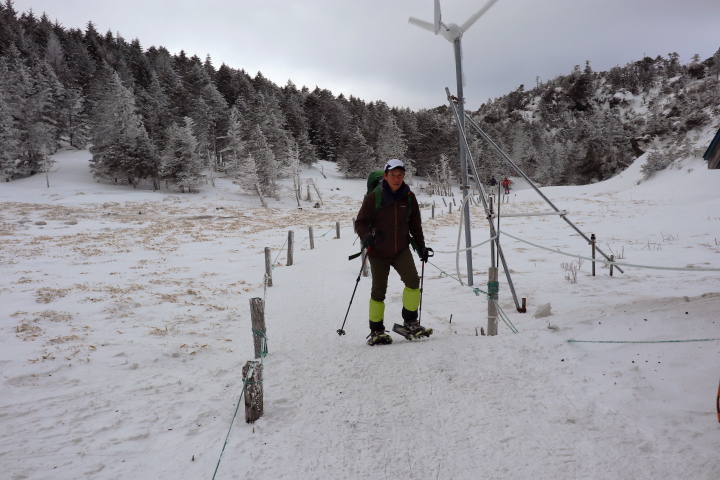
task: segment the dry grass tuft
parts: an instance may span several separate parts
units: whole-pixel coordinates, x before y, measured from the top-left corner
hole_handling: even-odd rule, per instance
[[[49,303],[58,298],[61,298],[67,295],[69,288],[62,289],[58,289],[50,287],[42,287],[36,291],[36,303]]]

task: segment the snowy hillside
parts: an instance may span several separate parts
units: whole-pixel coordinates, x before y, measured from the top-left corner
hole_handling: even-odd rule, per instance
[[[477,335],[486,324],[487,299],[456,280],[455,247],[459,220],[456,207],[449,215],[442,199],[419,194],[428,244],[438,252],[425,269],[422,323],[436,331],[430,339],[409,342],[395,335],[393,345],[370,347],[365,344],[370,278],[361,278],[342,338],[338,335],[361,264],[346,258],[359,250],[351,224],[365,189],[364,180],[345,180],[325,161],[302,173],[316,180],[324,204],[315,209],[316,196],[299,210],[289,193],[265,209],[225,178],[193,195],[97,183],[88,172],[88,152],[62,151],[47,186],[41,176],[0,184],[0,305],[0,477],[10,479],[391,479],[718,479],[720,431],[715,409],[720,367],[720,173],[689,157],[640,184],[642,158],[616,178],[589,186],[544,188],[542,192],[586,234],[596,234],[599,248],[626,264],[623,274],[598,264],[593,278],[590,262],[548,250],[589,257],[591,247],[561,219],[553,216],[503,217],[501,227],[501,240],[518,297],[527,299],[528,313],[517,313],[504,271],[500,272],[500,304],[518,334],[501,321],[497,337]],[[264,360],[265,416],[251,426],[234,414],[242,389],[241,367],[253,357],[249,299],[265,297],[269,355]],[[550,211],[536,193],[516,179],[516,185],[500,214]],[[388,292],[386,326],[400,320],[402,284],[393,271]],[[474,249],[474,286],[486,290],[489,245]],[[474,244],[490,236],[479,207],[472,206]],[[263,289],[264,247],[272,248],[274,286]],[[295,233],[294,265],[286,266],[285,241],[291,228]],[[314,227],[315,249],[309,249],[308,226]],[[534,316],[549,303],[550,316]],[[335,239],[335,222],[341,222],[341,236]]]

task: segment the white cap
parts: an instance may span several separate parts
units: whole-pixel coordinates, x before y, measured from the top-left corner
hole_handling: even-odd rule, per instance
[[[391,159],[386,163],[384,168],[384,172],[387,172],[394,169],[399,168],[405,171],[405,167],[403,162],[401,160],[397,159]]]

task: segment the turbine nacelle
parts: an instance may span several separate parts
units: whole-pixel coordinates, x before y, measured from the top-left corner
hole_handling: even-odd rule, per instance
[[[447,25],[441,23],[441,28],[439,33],[446,39],[452,43],[456,40],[462,38],[463,32],[460,26],[454,23]]]
[[[461,38],[464,32],[468,30],[497,0],[489,0],[484,7],[470,17],[461,26],[454,23],[446,24],[442,22],[440,4],[439,0],[435,0],[434,22],[432,23],[412,17],[408,18],[410,23],[430,31],[434,31],[435,35],[440,34],[447,40],[452,43]]]

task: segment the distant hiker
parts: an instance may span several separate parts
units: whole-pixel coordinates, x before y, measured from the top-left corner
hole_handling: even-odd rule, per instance
[[[493,187],[497,185],[498,182],[497,181],[494,176],[490,176],[492,177],[488,180],[488,184]]]
[[[506,177],[505,177],[501,183],[504,188],[504,192],[505,194],[509,194],[510,192],[510,186],[512,182]]]
[[[394,268],[398,273],[405,286],[402,297],[403,308],[401,314],[406,328],[416,334],[428,336],[432,331],[421,326],[418,319],[418,310],[421,296],[420,281],[410,248],[411,236],[422,262],[427,262],[430,249],[426,248],[422,227],[420,210],[416,197],[404,181],[405,169],[403,162],[397,159],[391,159],[385,164],[379,184],[365,196],[360,210],[355,221],[355,230],[366,248],[372,276],[371,297],[369,307],[369,318],[370,334],[368,338],[368,345],[392,343],[392,338],[386,332],[384,324],[385,301],[390,267]]]

